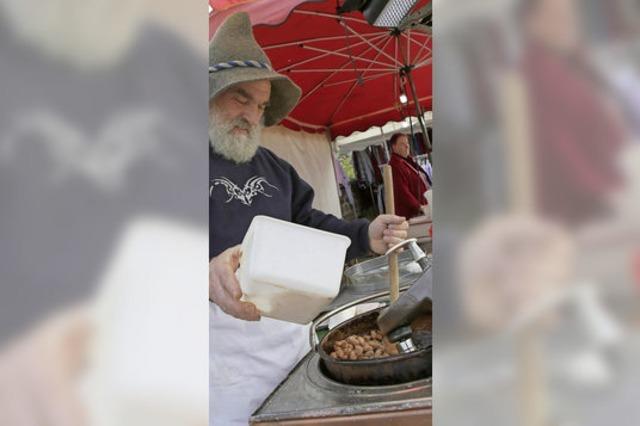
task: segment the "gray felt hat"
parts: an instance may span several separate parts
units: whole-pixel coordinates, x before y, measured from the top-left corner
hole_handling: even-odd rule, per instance
[[[271,93],[269,105],[264,113],[265,126],[275,125],[288,115],[298,102],[301,94],[300,88],[292,82],[289,78],[274,71],[267,56],[256,41],[253,35],[249,15],[243,11],[229,16],[218,29],[211,40],[209,47],[209,100],[234,84],[267,79],[271,81]]]

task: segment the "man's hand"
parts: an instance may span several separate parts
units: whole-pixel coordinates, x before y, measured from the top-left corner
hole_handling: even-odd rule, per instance
[[[209,264],[209,299],[215,303],[226,313],[239,319],[250,321],[258,321],[261,315],[255,305],[249,302],[240,301],[242,293],[238,282],[235,273],[240,264],[241,252],[239,245],[228,249],[212,259]]]
[[[405,218],[393,215],[380,215],[375,220],[370,223],[368,231],[371,250],[378,254],[384,254],[390,248],[406,239],[409,226]]]

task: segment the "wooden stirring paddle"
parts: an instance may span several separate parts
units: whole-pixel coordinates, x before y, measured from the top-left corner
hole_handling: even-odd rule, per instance
[[[388,165],[383,165],[383,178],[385,197],[385,209],[387,214],[395,215],[395,213],[392,167]],[[390,297],[391,303],[395,302],[399,296],[399,277],[398,256],[396,252],[389,254],[389,267],[390,289]]]

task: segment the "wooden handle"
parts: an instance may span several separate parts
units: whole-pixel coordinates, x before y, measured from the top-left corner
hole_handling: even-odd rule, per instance
[[[514,71],[503,76],[501,107],[505,118],[503,132],[504,147],[507,169],[509,211],[520,213],[530,213],[534,210],[535,188],[534,184],[532,126],[530,122],[531,113],[528,109],[529,101],[525,83],[520,75]],[[517,337],[517,370],[520,382],[520,391],[522,420],[521,424],[525,426],[543,426],[551,423],[548,404],[549,386],[545,380],[547,364],[545,364],[543,330],[540,324],[535,323],[526,327]]]
[[[394,194],[393,187],[393,178],[391,166],[385,165],[383,168],[383,179],[385,195],[385,208],[387,214],[395,214]],[[399,295],[399,275],[398,258],[396,253],[389,254],[389,266],[390,288],[390,298],[392,303],[398,299]]]
[[[383,165],[383,178],[385,201],[385,210],[387,214],[395,214],[394,192],[393,189],[393,181],[392,168],[388,165]]]

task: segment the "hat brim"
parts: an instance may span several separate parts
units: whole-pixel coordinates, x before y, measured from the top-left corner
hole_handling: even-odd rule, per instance
[[[233,68],[209,74],[209,98],[210,100],[225,90],[238,83],[265,80],[271,81],[271,92],[269,104],[264,113],[264,125],[267,127],[272,126],[278,123],[290,113],[299,101],[301,94],[301,89],[287,77],[272,70],[257,68]]]

